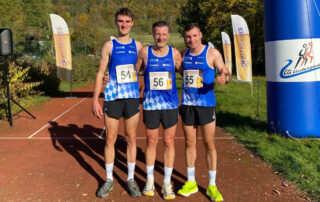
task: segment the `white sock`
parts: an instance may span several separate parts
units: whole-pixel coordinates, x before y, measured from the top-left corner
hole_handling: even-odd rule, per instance
[[[164,167],[164,183],[167,183],[171,181],[171,177],[173,168]]]
[[[209,185],[216,185],[215,181],[216,179],[216,170],[209,170]]]
[[[195,167],[187,167],[188,181],[195,182]]]
[[[135,167],[135,163],[131,163],[127,162],[128,168],[128,176],[127,181],[130,179],[134,179],[134,173]]]
[[[114,163],[110,163],[112,164],[105,164],[106,170],[106,179],[114,180],[113,179],[113,167]]]
[[[154,173],[154,165],[150,166],[146,166],[147,174],[147,179],[150,180],[148,179],[154,180],[153,171]]]

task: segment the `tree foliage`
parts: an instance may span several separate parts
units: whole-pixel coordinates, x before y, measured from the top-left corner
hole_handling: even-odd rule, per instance
[[[221,51],[221,30],[232,36],[232,29],[231,14],[237,14],[243,17],[246,21],[248,25],[250,33],[251,41],[253,64],[253,72],[256,74],[264,74],[264,46],[263,13],[263,1],[259,0],[189,0],[181,9],[181,14],[177,21],[180,26],[179,31],[182,34],[184,26],[189,23],[198,23],[203,33],[203,42],[206,43],[209,41],[213,42]]]

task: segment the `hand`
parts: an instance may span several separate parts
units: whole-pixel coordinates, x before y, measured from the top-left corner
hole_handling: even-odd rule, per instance
[[[220,85],[224,85],[226,81],[226,77],[225,74],[222,74],[217,77],[217,81],[219,84]]]
[[[108,71],[104,77],[103,75],[103,80],[105,86],[108,82],[109,82],[110,78],[108,74]]]
[[[93,115],[99,119],[103,118],[103,114],[104,116],[101,106],[98,101],[93,101],[92,106],[92,111]]]

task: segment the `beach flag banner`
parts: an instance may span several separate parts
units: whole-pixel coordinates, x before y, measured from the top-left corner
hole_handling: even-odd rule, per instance
[[[72,67],[72,60],[71,49],[70,36],[67,24],[66,23],[63,18],[58,15],[54,14],[50,14],[50,17],[52,26],[55,49],[56,58],[57,74],[58,78],[63,79],[71,83],[72,83],[71,75]]]
[[[230,38],[228,34],[224,32],[221,32],[223,48],[224,57],[225,61],[225,64],[230,74],[232,75],[232,57],[231,46],[231,42]]]
[[[251,47],[249,31],[246,21],[240,16],[238,15],[231,15],[233,31],[234,39],[235,54],[236,58],[236,63],[237,79],[241,81],[250,82],[252,82],[252,64],[251,51]]]

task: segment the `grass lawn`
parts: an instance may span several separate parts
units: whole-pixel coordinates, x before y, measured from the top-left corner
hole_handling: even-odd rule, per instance
[[[272,165],[274,169],[280,172],[286,179],[299,185],[299,188],[305,192],[316,201],[320,201],[320,163],[319,159],[320,147],[320,141],[317,139],[290,139],[278,134],[269,134],[267,130],[267,114],[266,91],[266,81],[264,77],[254,77],[254,81],[259,80],[259,102],[257,102],[257,84],[254,84],[253,92],[253,96],[250,95],[251,89],[250,85],[236,82],[232,82],[223,86],[216,85],[217,107],[217,125],[223,128],[249,149],[268,163]]]

